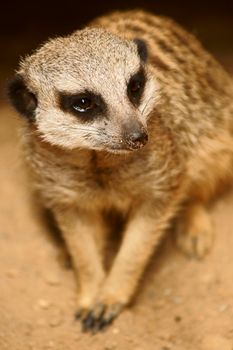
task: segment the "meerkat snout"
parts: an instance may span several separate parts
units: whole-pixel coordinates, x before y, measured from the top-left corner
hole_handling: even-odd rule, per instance
[[[138,123],[134,123],[133,125],[127,126],[125,127],[124,136],[125,142],[127,147],[131,150],[135,150],[141,148],[146,145],[146,144],[148,141],[148,134],[144,127],[142,126]]]

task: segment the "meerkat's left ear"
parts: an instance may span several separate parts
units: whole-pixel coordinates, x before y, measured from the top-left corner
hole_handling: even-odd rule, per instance
[[[143,62],[146,62],[147,61],[148,53],[147,45],[146,45],[145,41],[139,38],[135,38],[134,41],[134,42],[137,46],[138,53],[140,58]]]
[[[28,88],[25,83],[23,78],[18,74],[17,74],[8,85],[8,96],[10,100],[10,101],[15,108],[21,115],[29,120],[33,120],[35,116],[35,110],[37,106],[37,99],[35,95]]]

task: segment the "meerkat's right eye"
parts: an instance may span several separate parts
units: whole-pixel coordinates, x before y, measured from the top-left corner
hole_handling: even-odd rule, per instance
[[[81,113],[85,113],[87,111],[96,107],[97,107],[96,104],[89,98],[84,96],[82,97],[77,98],[77,100],[74,100],[72,106],[74,110]]]
[[[101,96],[90,91],[84,91],[83,93],[73,94],[69,94],[61,92],[58,93],[58,100],[60,108],[64,111],[72,114],[79,118],[82,121],[86,121],[90,120],[90,121],[96,117],[104,115],[107,109],[106,104]]]

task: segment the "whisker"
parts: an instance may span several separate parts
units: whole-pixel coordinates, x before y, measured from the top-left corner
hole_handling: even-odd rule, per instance
[[[148,105],[153,98],[154,100],[154,96],[151,96],[147,101],[141,113],[143,115]]]

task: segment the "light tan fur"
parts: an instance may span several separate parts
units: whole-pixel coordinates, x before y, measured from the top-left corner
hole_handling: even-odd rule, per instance
[[[208,252],[212,244],[212,227],[206,207],[214,196],[231,182],[233,171],[233,86],[231,78],[203,48],[196,39],[171,20],[140,11],[131,11],[110,14],[93,21],[88,28],[74,33],[68,37],[51,40],[22,62],[18,73],[24,78],[29,90],[37,95],[39,102],[34,123],[25,125],[24,138],[27,159],[44,204],[53,211],[73,260],[74,268],[78,275],[80,290],[78,301],[85,328],[91,327],[101,321],[100,328],[112,320],[131,299],[151,255],[173,218],[177,216],[177,244],[189,255],[201,257]],[[64,112],[57,106],[57,90],[73,93],[83,89],[93,89],[104,96],[108,107],[109,122],[98,119],[89,124],[82,124],[74,116]],[[113,209],[120,213],[125,223],[122,242],[110,271],[105,271],[103,258],[107,228],[106,216]],[[126,82],[138,69],[141,63],[137,53],[137,48],[133,41],[136,37],[142,39],[148,47],[148,61],[143,63],[147,77],[144,94],[138,108],[132,107],[126,95]],[[122,130],[126,124],[135,121],[148,131],[149,141],[143,148],[126,152],[114,150],[122,141]]]

